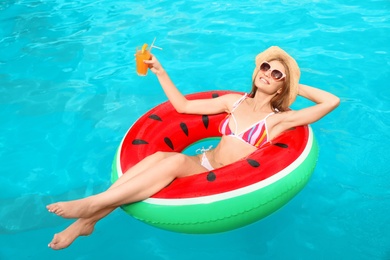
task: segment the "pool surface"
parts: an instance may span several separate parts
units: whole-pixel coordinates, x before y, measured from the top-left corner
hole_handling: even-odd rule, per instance
[[[368,1],[236,1],[132,1],[88,0],[70,1],[10,0],[0,2],[0,259],[262,259],[390,259],[390,157],[389,152],[390,136],[390,0]],[[154,75],[139,77],[135,72],[134,52],[136,47],[153,41],[155,36],[157,45],[163,48],[154,52],[180,90],[185,94],[201,91],[226,89],[250,92],[255,56],[270,45],[279,45],[295,57],[302,70],[301,83],[318,87],[336,94],[341,98],[341,104],[336,110],[312,126],[320,147],[319,161],[310,182],[290,203],[270,216],[249,226],[225,233],[209,235],[186,235],[160,230],[144,224],[117,210],[97,224],[95,232],[91,236],[80,238],[66,250],[54,251],[47,247],[53,235],[71,223],[47,212],[44,205],[60,200],[76,199],[103,191],[110,185],[111,162],[121,139],[133,122],[145,112],[166,99]],[[292,108],[299,109],[311,103],[298,97]]]

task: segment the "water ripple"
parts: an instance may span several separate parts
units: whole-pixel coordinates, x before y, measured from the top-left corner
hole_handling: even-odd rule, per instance
[[[52,1],[19,0],[0,2],[0,92],[0,160],[2,165],[0,177],[1,203],[5,205],[0,213],[0,229],[4,232],[20,232],[49,225],[56,226],[60,223],[44,214],[42,207],[50,200],[74,198],[94,193],[108,185],[108,177],[113,154],[127,128],[143,113],[166,98],[154,76],[136,77],[133,51],[144,42],[150,43],[155,36],[163,50],[155,53],[183,93],[214,89],[231,89],[249,92],[255,55],[270,45],[279,45],[293,55],[301,66],[303,83],[328,90],[341,97],[341,107],[313,125],[321,150],[318,166],[308,187],[282,211],[255,225],[232,233],[243,238],[268,230],[267,236],[242,244],[233,242],[231,234],[218,235],[218,240],[234,246],[226,250],[225,245],[198,241],[206,245],[193,258],[202,257],[219,246],[221,250],[229,252],[228,258],[242,258],[242,251],[252,256],[265,255],[283,259],[306,252],[314,257],[334,258],[334,252],[348,252],[347,256],[340,253],[341,258],[384,259],[388,227],[377,223],[387,223],[388,217],[383,211],[389,199],[389,177],[388,156],[390,117],[390,90],[387,86],[390,79],[390,1],[343,1],[212,1],[110,1],[106,0]],[[185,245],[177,246],[166,254],[172,257],[186,255]],[[300,108],[308,104],[299,98],[293,108]],[[194,244],[194,237],[183,237],[183,244]],[[158,248],[169,248],[168,240],[161,239]],[[28,213],[37,216],[37,221],[29,221]],[[77,257],[86,259],[79,250]],[[91,238],[99,244],[99,236]],[[127,247],[122,244],[114,250]]]

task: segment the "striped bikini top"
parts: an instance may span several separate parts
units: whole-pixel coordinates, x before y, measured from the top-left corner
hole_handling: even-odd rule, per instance
[[[255,147],[259,147],[268,141],[266,119],[270,116],[274,114],[273,112],[269,114],[263,119],[255,123],[242,132],[237,134],[237,122],[235,117],[233,113],[238,106],[247,98],[247,94],[246,94],[234,103],[231,113],[227,115],[225,119],[222,120],[219,126],[219,132],[224,135],[235,137]],[[233,118],[235,125],[235,132],[232,131],[229,126],[230,118]]]

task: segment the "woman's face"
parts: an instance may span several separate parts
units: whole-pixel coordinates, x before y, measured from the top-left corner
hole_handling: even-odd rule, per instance
[[[255,78],[255,85],[258,89],[259,90],[270,95],[275,95],[276,93],[280,93],[284,84],[285,78],[279,79],[279,80],[274,78],[271,74],[273,70],[277,70],[281,72],[285,75],[286,75],[286,71],[283,65],[280,61],[274,60],[270,61],[267,62],[271,66],[268,70],[264,70],[260,69]]]

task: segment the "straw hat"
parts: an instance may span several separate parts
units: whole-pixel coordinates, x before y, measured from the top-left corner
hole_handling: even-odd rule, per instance
[[[295,100],[298,93],[298,87],[300,75],[300,70],[297,63],[294,58],[293,58],[283,50],[276,46],[271,46],[271,47],[260,53],[256,57],[255,62],[256,66],[253,73],[252,80],[254,80],[256,75],[259,71],[260,64],[264,61],[269,61],[277,59],[284,61],[288,68],[288,71],[286,71],[287,76],[290,82],[290,86],[289,105],[291,105]]]

